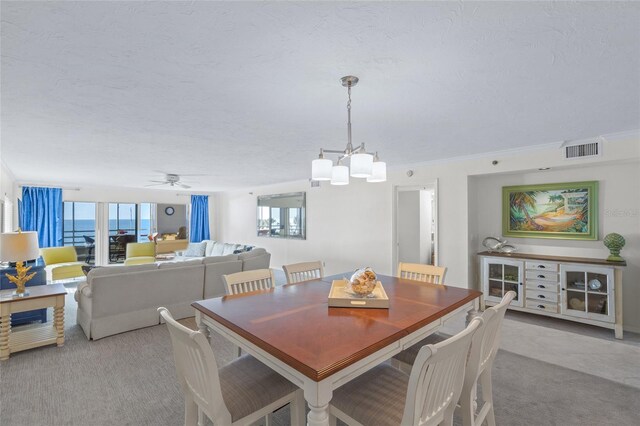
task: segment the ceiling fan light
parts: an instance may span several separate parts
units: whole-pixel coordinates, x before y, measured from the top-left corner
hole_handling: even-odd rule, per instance
[[[337,165],[332,167],[331,181],[331,185],[349,185],[349,167],[341,165]]]
[[[328,181],[332,179],[332,172],[333,162],[329,159],[319,158],[312,161],[312,180],[321,181]]]
[[[384,182],[387,180],[386,169],[386,162],[377,161],[372,164],[372,175],[367,178],[367,182],[375,183],[380,182]]]
[[[373,163],[373,156],[369,154],[363,154],[355,154],[350,157],[351,175],[352,177],[361,178],[367,178],[372,175]]]

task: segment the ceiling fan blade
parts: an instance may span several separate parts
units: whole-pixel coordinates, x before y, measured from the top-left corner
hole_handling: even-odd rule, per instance
[[[165,181],[151,180],[150,180],[148,181],[154,183],[165,184],[169,182]]]
[[[162,182],[160,183],[156,183],[145,185],[145,187],[149,187],[156,186],[165,185],[166,183],[167,182]]]
[[[178,175],[182,177],[185,176],[191,177],[198,176],[210,176],[207,174],[180,174]]]
[[[191,186],[180,183],[178,183],[179,186],[185,189],[191,188]]]

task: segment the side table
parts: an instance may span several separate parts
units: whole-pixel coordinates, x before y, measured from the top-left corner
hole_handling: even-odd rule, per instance
[[[64,345],[64,312],[66,289],[62,284],[49,285],[30,287],[28,295],[23,297],[14,297],[11,290],[0,291],[0,361],[9,359],[10,354],[24,350],[51,344]],[[46,323],[12,332],[11,317],[13,313],[45,308],[54,307],[54,324]]]
[[[44,323],[47,321],[47,309],[40,309],[38,310],[22,312],[12,315],[12,326],[15,326],[37,321]],[[36,275],[26,283],[27,291],[30,291],[33,286],[46,285],[46,274],[44,268],[44,264],[40,259],[34,263],[30,262],[26,264],[31,267],[30,273],[36,272]],[[8,273],[12,275],[16,274],[16,267],[10,267],[0,266],[0,290],[15,290],[16,286],[10,282],[6,275]]]

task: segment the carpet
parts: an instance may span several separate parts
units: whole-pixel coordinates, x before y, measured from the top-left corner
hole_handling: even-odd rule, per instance
[[[0,422],[1,426],[68,425],[179,425],[183,423],[183,397],[176,380],[169,336],[165,324],[133,331],[95,341],[88,341],[70,313],[75,314],[75,302],[70,294],[67,299],[66,344],[63,348],[46,347],[18,353],[0,364]],[[497,425],[560,425],[564,426],[613,425],[623,426],[639,424],[637,408],[640,404],[640,390],[501,350],[494,365],[494,396]],[[220,366],[234,358],[233,347],[222,338],[214,333],[211,343]],[[288,407],[274,414],[275,425],[288,425]],[[188,326],[195,327],[193,319],[181,321]]]

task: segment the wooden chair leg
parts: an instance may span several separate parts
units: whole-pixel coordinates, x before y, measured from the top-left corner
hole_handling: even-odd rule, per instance
[[[487,414],[485,418],[489,426],[496,426],[493,401],[492,382],[491,369],[489,368],[483,372],[479,378],[479,382],[482,388],[482,395],[484,402],[484,404],[489,406]]]
[[[444,418],[442,424],[444,426],[453,426],[453,419],[454,413],[456,406],[456,404],[452,402],[446,410],[445,409]]]
[[[189,396],[185,396],[185,426],[196,426],[198,423],[198,407],[194,400]]]
[[[460,405],[462,414],[463,426],[474,426],[475,420],[474,398],[473,393],[465,393],[464,388],[460,400]]]

